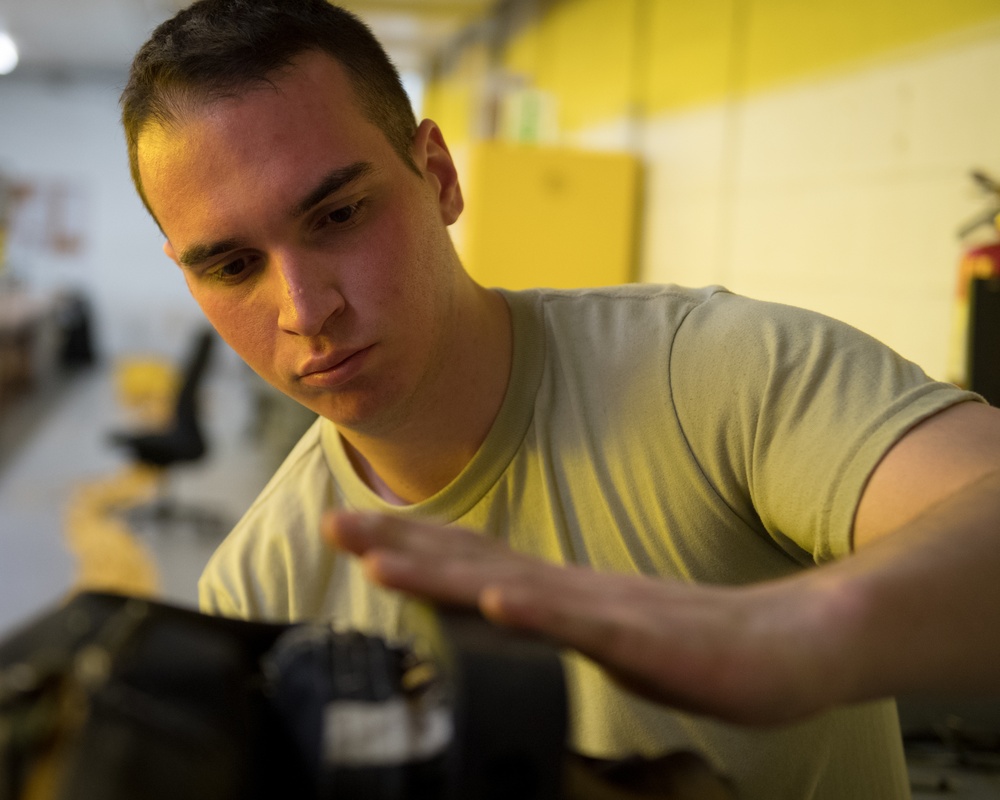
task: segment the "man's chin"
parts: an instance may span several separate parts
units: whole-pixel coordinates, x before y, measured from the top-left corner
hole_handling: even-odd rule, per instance
[[[335,398],[296,398],[302,405],[331,422],[339,429],[348,430],[367,435],[375,435],[386,426],[386,414],[384,409],[370,397],[364,398],[339,396]]]

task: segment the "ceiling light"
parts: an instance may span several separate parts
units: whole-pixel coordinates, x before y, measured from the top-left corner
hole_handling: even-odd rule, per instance
[[[12,72],[18,63],[19,57],[17,48],[15,42],[6,31],[0,30],[0,75],[4,75]]]

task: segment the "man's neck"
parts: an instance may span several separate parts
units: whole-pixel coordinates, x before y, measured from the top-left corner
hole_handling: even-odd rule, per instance
[[[373,435],[340,429],[346,452],[359,475],[372,490],[389,503],[404,505],[423,501],[445,487],[464,469],[485,439],[502,405],[510,375],[512,354],[512,329],[509,309],[501,294],[476,288],[475,299],[467,308],[453,362],[409,416],[389,433]]]

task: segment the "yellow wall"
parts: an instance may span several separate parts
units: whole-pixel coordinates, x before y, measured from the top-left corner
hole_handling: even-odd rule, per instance
[[[451,79],[445,79],[429,84],[424,96],[423,116],[434,120],[440,127],[444,133],[449,146],[453,147],[468,141],[472,126],[471,117],[472,109],[471,88]]]
[[[464,49],[446,71],[428,82],[425,93],[423,115],[437,122],[445,134],[449,146],[459,146],[477,137],[479,117],[481,113],[485,79],[489,69],[488,47],[482,42],[478,42]]]
[[[1000,19],[1000,0],[775,0],[564,0],[552,3],[537,21],[515,33],[503,46],[500,66],[508,73],[524,77],[557,99],[560,128],[568,133],[600,122],[637,114],[654,114],[718,101],[730,95],[755,92],[868,60],[904,48],[931,42],[950,33]],[[475,138],[477,104],[483,101],[482,89],[491,68],[483,42],[479,42],[428,85],[428,115],[448,122],[453,137]]]
[[[756,90],[842,65],[864,60],[904,47],[932,40],[946,33],[1000,17],[1000,0],[839,0],[832,2],[789,0],[744,0],[746,7],[746,58],[743,88]]]
[[[560,128],[572,130],[602,119],[613,118],[628,115],[634,94],[634,60],[636,56],[635,39],[639,0],[566,0],[554,8],[542,21],[540,30],[537,87],[553,94],[558,100],[558,113]]]
[[[734,26],[738,0],[703,0],[693,3],[688,0],[656,0],[650,3],[649,32],[644,44],[648,49],[646,73],[643,77],[644,105],[647,112],[686,107],[711,99],[724,97],[728,93],[732,79]]]

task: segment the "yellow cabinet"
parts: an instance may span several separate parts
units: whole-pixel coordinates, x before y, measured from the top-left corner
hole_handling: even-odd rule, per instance
[[[472,276],[483,285],[515,289],[539,286],[562,288],[612,285],[636,280],[637,229],[640,177],[639,161],[631,154],[592,152],[542,146],[482,142],[457,153],[466,205],[462,220],[455,226],[454,239],[461,259]]]

